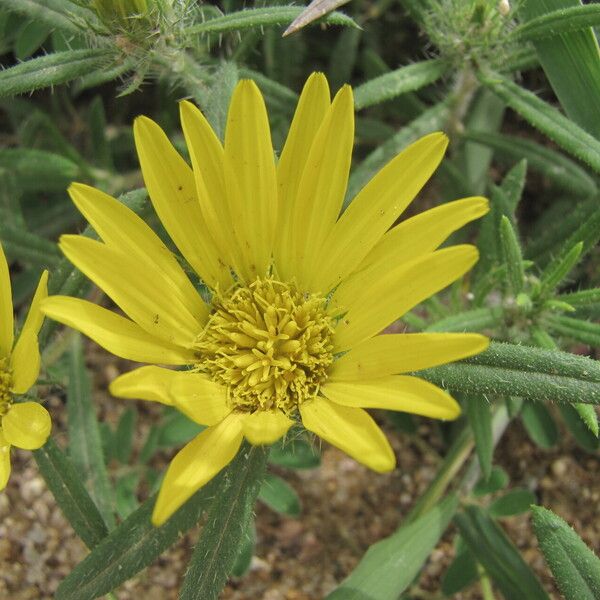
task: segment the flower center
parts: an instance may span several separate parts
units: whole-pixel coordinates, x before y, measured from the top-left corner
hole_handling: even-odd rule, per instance
[[[12,403],[12,394],[11,390],[12,384],[12,377],[9,369],[7,357],[0,360],[0,418],[6,414]]]
[[[234,409],[246,412],[279,408],[287,414],[294,413],[300,404],[315,395],[327,375],[327,370],[333,359],[333,319],[327,314],[325,298],[299,291],[294,284],[285,283],[267,277],[257,279],[247,287],[239,287],[224,295],[214,295],[212,314],[206,327],[196,341],[196,347],[201,357],[198,369],[209,374],[213,379],[227,387],[229,399]]]

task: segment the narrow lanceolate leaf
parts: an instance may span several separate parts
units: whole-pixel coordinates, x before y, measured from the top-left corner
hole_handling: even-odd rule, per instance
[[[535,495],[528,489],[517,488],[510,491],[493,501],[488,510],[488,514],[495,518],[507,517],[527,512],[532,504],[536,501]]]
[[[528,41],[535,41],[556,36],[562,34],[598,26],[600,23],[600,5],[594,4],[584,6],[573,6],[566,8],[552,11],[532,19],[516,27],[511,33],[511,37],[521,40]]]
[[[220,502],[217,492],[227,480],[242,477],[247,468],[251,468],[254,463],[252,457],[247,459],[241,451],[234,461],[210,482],[202,488],[187,502],[164,524],[158,527],[151,524],[150,520],[156,496],[153,496],[109,534],[69,575],[60,585],[55,596],[55,600],[88,600],[108,593],[149,565],[167,548],[179,539],[181,535],[197,524],[204,512]]]
[[[510,221],[506,216],[502,216],[500,223],[500,237],[503,257],[507,268],[508,280],[513,294],[517,296],[523,289],[525,277],[521,249],[514,229]]]
[[[415,119],[403,127],[395,134],[367,156],[363,162],[354,170],[350,178],[344,204],[345,208],[356,194],[372,177],[378,170],[410,144],[426,134],[436,131],[442,128],[449,114],[449,107],[447,102],[440,102],[424,112]]]
[[[72,339],[69,357],[69,383],[67,393],[68,425],[69,433],[69,454],[74,465],[78,471],[80,478],[84,481],[104,520],[109,529],[113,528],[115,524],[111,489],[105,465],[100,435],[93,405],[91,385],[85,364],[81,339],[80,335],[75,335]]]
[[[97,508],[85,489],[81,480],[80,475],[73,465],[51,438],[42,448],[34,451],[34,456],[41,474],[65,516],[77,534],[90,549],[97,545],[108,533],[104,521]]]
[[[587,344],[594,347],[600,347],[600,324],[560,315],[550,315],[545,318],[546,325],[556,334]]]
[[[524,561],[519,552],[497,524],[478,507],[472,506],[466,508],[464,512],[457,514],[454,520],[466,544],[505,597],[514,600],[549,600],[547,595],[535,575]]]
[[[6,225],[0,225],[0,240],[7,255],[11,258],[17,259],[36,266],[45,267],[53,267],[59,263],[60,259],[60,254],[57,249],[56,245],[44,238],[32,233]]]
[[[467,397],[467,414],[470,426],[474,435],[476,452],[484,479],[488,479],[491,473],[494,446],[492,428],[492,416],[491,409],[488,399],[481,397]]]
[[[481,76],[482,83],[487,86],[530,123],[568,152],[591,166],[596,172],[600,172],[600,142],[582,128],[566,117],[558,110],[545,102],[531,92],[517,85],[499,74]]]
[[[583,249],[583,242],[579,242],[570,249],[566,254],[558,256],[557,260],[550,262],[545,269],[541,276],[541,287],[540,294],[550,293],[568,274],[577,263]]]
[[[243,461],[238,461],[230,467],[228,477],[222,478],[209,514],[189,564],[180,595],[180,600],[195,600],[201,598],[205,600],[217,599],[233,568],[250,522],[252,512],[263,478],[269,449],[262,447],[245,444],[238,455],[243,457]]]
[[[544,39],[538,39],[533,41],[540,63],[554,91],[566,113],[572,120],[597,139],[600,139],[600,110],[597,99],[600,94],[600,51],[594,30],[590,26],[572,31],[556,31],[557,35]],[[586,17],[597,23],[599,13],[597,3],[590,3],[592,6],[582,6],[580,0],[537,0],[523,3],[518,10],[519,16],[531,22],[540,19],[549,19],[552,13],[559,12],[553,19],[554,25],[550,25],[546,22],[547,29],[553,29],[556,24],[556,16],[560,21],[562,27],[575,24],[582,25]]]
[[[94,13],[81,7],[71,1],[66,10],[65,3],[61,0],[0,0],[0,7],[8,11],[15,12],[38,22],[42,22],[50,27],[70,33],[81,33],[80,27],[68,16],[68,12],[82,18],[82,23],[86,21],[97,24],[97,19]],[[91,33],[91,30],[86,33]]]
[[[442,319],[433,323],[425,328],[424,331],[429,332],[477,332],[494,326],[500,322],[503,314],[501,309],[497,307],[491,308],[484,308],[461,312]]]
[[[514,166],[513,166],[505,176],[500,186],[504,194],[509,208],[512,212],[514,214],[521,199],[526,180],[527,170],[527,159],[523,158]]]
[[[244,10],[231,13],[205,21],[185,29],[184,33],[191,35],[205,33],[223,33],[256,27],[286,25],[299,16],[303,9],[299,7],[285,6],[276,6],[272,7],[264,7]],[[352,18],[338,12],[333,12],[323,18],[322,22],[329,24],[358,27]]]
[[[561,592],[566,600],[597,600],[600,596],[600,560],[571,527],[562,519],[548,509],[538,506],[532,507],[534,531],[541,549]]]
[[[258,498],[272,509],[280,513],[295,517],[299,516],[301,512],[300,500],[294,489],[281,478],[275,475],[268,473],[265,477],[260,489]]]
[[[530,401],[524,401],[521,413],[521,418],[524,426],[529,436],[535,444],[544,449],[551,449],[558,441],[558,430],[553,418],[547,408],[541,403]]]
[[[0,97],[10,96],[28,92],[38,89],[67,82],[86,74],[95,69],[110,62],[110,53],[105,49],[99,48],[86,50],[77,50],[58,52],[45,56],[34,58],[7,69],[0,71]]]
[[[589,196],[596,193],[597,187],[595,181],[578,165],[570,159],[553,150],[528,139],[496,133],[491,133],[469,130],[462,134],[464,138],[494,149],[496,159],[504,163],[510,164],[517,160],[525,158],[529,166],[535,171],[543,175],[551,182],[561,189],[579,196]]]
[[[447,65],[442,59],[432,59],[405,66],[380,76],[365,83],[354,89],[355,108],[359,109],[380,103],[405,93],[417,90],[432,83],[441,77],[447,69]]]
[[[413,581],[446,529],[456,510],[458,503],[456,497],[450,496],[412,523],[401,527],[389,537],[371,546],[358,565],[336,590],[327,596],[327,600],[396,600]]]
[[[349,0],[313,0],[294,20],[284,32],[283,35],[284,37],[293,33],[303,28],[309,24],[329,13],[330,13],[337,8],[349,2]]]
[[[558,402],[600,404],[600,363],[585,357],[562,352],[509,344],[492,343],[487,351],[458,363],[437,367],[419,372],[418,376],[453,391],[472,395],[491,394],[522,397],[528,399],[549,402]]]
[[[575,292],[563,294],[556,297],[557,300],[564,302],[576,308],[581,308],[591,306],[600,303],[600,288],[591,288],[593,289],[582,290]]]

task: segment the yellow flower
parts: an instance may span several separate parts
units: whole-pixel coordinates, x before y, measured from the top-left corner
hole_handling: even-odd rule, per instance
[[[187,101],[180,104],[182,124],[193,168],[188,166],[156,123],[144,116],[137,119],[133,129],[145,184],[160,220],[185,259],[211,291],[204,300],[170,251],[141,219],[113,198],[86,185],[72,184],[70,197],[100,235],[101,242],[78,236],[62,236],[60,244],[64,254],[114,300],[126,317],[79,299],[52,296],[42,306],[47,315],[79,330],[116,355],[140,362],[186,366],[183,372],[147,365],[117,378],[109,389],[122,398],[140,398],[173,406],[206,428],[177,454],[168,469],[153,514],[153,522],[160,525],[194,493],[232,460],[244,439],[255,445],[274,443],[296,422],[380,473],[394,469],[395,457],[386,437],[363,408],[398,410],[449,420],[460,414],[458,404],[444,391],[408,373],[468,356],[484,350],[489,340],[477,334],[378,334],[391,322],[468,271],[479,256],[470,244],[437,249],[453,231],[488,212],[487,200],[477,197],[448,203],[391,227],[440,163],[448,141],[441,132],[419,139],[382,169],[339,217],[346,189],[354,135],[353,99],[350,87],[343,87],[332,102],[324,75],[313,74],[304,87],[283,151],[275,163],[264,100],[253,81],[241,81],[233,93],[223,146],[199,110]]]
[[[45,270],[41,277],[28,314],[18,339],[14,344],[14,322],[11,287],[8,265],[2,248],[0,245],[0,490],[4,489],[10,475],[10,447],[15,446],[22,449],[33,450],[41,447],[46,442],[51,430],[51,419],[45,408],[35,401],[15,402],[14,395],[25,394],[33,385],[37,379],[40,367],[40,357],[37,336],[43,321],[43,316],[39,309],[41,301],[47,297],[47,282],[48,274]]]

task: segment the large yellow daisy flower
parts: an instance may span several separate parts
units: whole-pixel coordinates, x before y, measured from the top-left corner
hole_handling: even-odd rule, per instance
[[[41,301],[47,297],[47,282],[48,274],[45,270],[41,277],[28,314],[17,341],[14,344],[14,321],[11,286],[8,265],[2,248],[0,245],[0,491],[6,486],[11,471],[10,458],[10,450],[11,446],[29,450],[39,449],[46,441],[51,431],[51,419],[45,408],[38,403],[33,401],[15,402],[15,395],[25,394],[37,380],[40,368],[40,357],[37,336],[43,321],[43,316],[39,308]]]
[[[377,472],[390,471],[396,460],[387,439],[364,408],[399,410],[449,420],[459,415],[459,406],[445,391],[407,373],[476,354],[487,347],[487,338],[473,334],[378,334],[391,322],[468,271],[478,259],[477,249],[467,244],[436,250],[454,230],[488,212],[487,200],[477,197],[445,204],[389,229],[435,170],[448,144],[442,132],[426,136],[397,156],[372,179],[340,217],[351,160],[354,131],[352,90],[345,85],[331,102],[325,76],[315,73],[305,84],[280,160],[275,161],[264,100],[253,81],[240,81],[232,97],[223,147],[201,112],[189,102],[181,102],[181,119],[192,168],[176,151],[158,125],[144,116],[135,120],[134,133],[143,176],[154,207],[168,234],[210,292],[201,296],[171,252],[142,220],[112,197],[85,185],[72,184],[70,197],[100,235],[101,242],[72,234],[60,238],[64,254],[114,300],[126,317],[79,299],[52,296],[42,304],[46,314],[79,330],[116,355],[140,362],[187,367],[181,371],[147,365],[117,378],[109,388],[115,396],[150,400],[173,406],[206,428],[174,457],[165,476],[153,514],[153,522],[160,525],[195,492],[233,459],[244,438],[254,445],[274,443],[297,422]]]

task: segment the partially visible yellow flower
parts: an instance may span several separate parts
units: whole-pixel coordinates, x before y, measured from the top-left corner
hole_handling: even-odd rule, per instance
[[[46,409],[37,402],[15,402],[14,396],[24,394],[33,386],[39,374],[40,358],[37,336],[43,321],[43,316],[39,309],[41,301],[47,297],[47,270],[42,273],[32,304],[18,339],[14,344],[14,321],[11,286],[8,265],[2,248],[0,245],[0,491],[6,486],[11,471],[10,460],[10,447],[15,446],[22,449],[33,450],[39,448],[46,442],[51,430],[51,419]]]
[[[354,134],[352,88],[344,86],[332,102],[325,76],[315,73],[305,84],[280,160],[275,162],[266,110],[261,93],[252,81],[240,81],[232,97],[223,147],[201,112],[189,102],[181,102],[181,120],[193,168],[189,167],[156,123],[142,116],[133,127],[144,180],[157,214],[178,249],[212,293],[205,302],[171,252],[142,220],[112,197],[82,184],[71,185],[70,196],[103,241],[72,235],[60,238],[64,254],[111,297],[126,317],[79,299],[53,296],[43,303],[45,314],[79,330],[116,355],[140,362],[186,366],[183,372],[147,365],[115,379],[110,388],[114,396],[140,398],[174,406],[206,429],[176,454],[165,476],[151,520],[159,525],[234,458],[244,438],[254,445],[272,444],[296,422],[379,473],[394,469],[396,459],[387,439],[364,408],[399,410],[441,419],[455,419],[461,409],[445,391],[408,373],[463,358],[486,349],[489,340],[479,334],[378,334],[399,317],[467,272],[479,258],[476,248],[465,244],[437,250],[452,232],[489,211],[487,201],[479,196],[449,203],[392,226],[439,165],[447,145],[446,135],[434,132],[413,144],[387,164],[340,215],[347,184]]]

